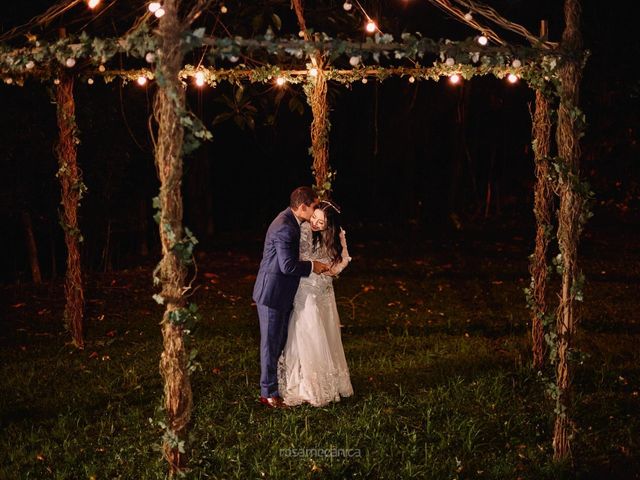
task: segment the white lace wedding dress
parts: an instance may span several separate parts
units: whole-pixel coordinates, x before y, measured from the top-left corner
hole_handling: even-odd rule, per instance
[[[291,406],[306,403],[316,406],[322,406],[353,394],[349,371],[342,344],[339,319],[333,287],[333,277],[311,273],[310,277],[302,277],[295,297],[293,310],[289,322],[287,342],[279,360],[278,371],[279,392],[285,403]],[[315,252],[312,244],[312,233],[309,223],[302,223],[301,228],[300,251],[300,260],[315,260],[331,263],[325,250],[321,245]],[[345,247],[343,252],[344,260],[336,269],[342,270],[350,259]]]

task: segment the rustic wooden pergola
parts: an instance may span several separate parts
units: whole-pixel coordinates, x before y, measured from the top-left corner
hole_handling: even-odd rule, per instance
[[[532,132],[536,176],[534,211],[537,225],[535,247],[530,265],[531,285],[527,294],[531,309],[533,367],[540,370],[545,362],[545,324],[556,324],[546,338],[556,374],[552,390],[556,411],[553,445],[555,460],[569,459],[574,426],[570,415],[572,366],[569,357],[574,344],[582,277],[578,268],[577,248],[581,229],[587,215],[588,191],[580,180],[580,139],[583,127],[579,108],[579,88],[585,56],[579,28],[580,0],[564,0],[565,28],[560,44],[549,42],[543,30],[539,37],[499,16],[492,8],[464,0],[429,0],[441,9],[487,35],[499,47],[480,49],[473,42],[444,44],[415,37],[396,42],[386,36],[376,36],[376,41],[365,43],[333,40],[307,30],[301,0],[292,1],[303,39],[279,39],[205,38],[202,30],[190,30],[192,23],[211,0],[198,0],[185,12],[182,0],[164,0],[164,12],[153,35],[143,26],[126,36],[116,39],[66,38],[51,44],[32,44],[17,48],[0,46],[0,73],[6,83],[21,84],[27,76],[53,83],[59,131],[57,154],[63,202],[62,221],[68,253],[65,286],[66,304],[64,318],[76,347],[83,348],[83,296],[78,209],[84,188],[77,160],[77,132],[73,91],[75,79],[100,76],[128,81],[139,78],[155,79],[158,87],[154,103],[155,132],[155,162],[161,186],[155,202],[163,255],[153,277],[162,290],[154,298],[165,307],[162,324],[164,348],[159,365],[164,379],[164,402],[168,418],[164,441],[164,453],[173,474],[183,469],[186,463],[184,444],[193,404],[189,373],[190,367],[185,338],[189,323],[197,318],[197,309],[186,301],[191,287],[186,281],[196,239],[183,225],[181,186],[184,154],[211,135],[187,108],[183,80],[194,76],[214,87],[219,82],[268,82],[277,78],[294,83],[303,83],[313,115],[310,131],[315,186],[321,195],[330,189],[328,82],[345,83],[371,78],[382,80],[392,75],[421,80],[456,74],[469,78],[475,75],[518,75],[536,90]],[[310,63],[303,68],[283,69],[276,63],[261,68],[219,68],[184,65],[186,43],[193,48],[207,47],[213,56],[233,62],[238,52],[265,51],[273,56],[286,54]],[[553,194],[558,196],[558,240],[562,281],[557,312],[550,312],[548,288],[548,248],[551,241]],[[431,66],[363,66],[360,59],[393,54],[398,58],[438,53],[443,57]],[[531,45],[523,48],[508,45],[493,31],[464,11],[470,11],[524,36]],[[155,68],[111,69],[104,64],[118,52],[155,64]],[[350,69],[334,68],[331,62],[342,54],[358,59]],[[551,109],[556,101],[558,110],[555,137]],[[76,68],[76,59],[83,59],[87,66]]]

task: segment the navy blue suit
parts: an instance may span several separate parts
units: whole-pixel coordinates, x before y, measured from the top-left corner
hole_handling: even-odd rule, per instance
[[[260,355],[261,359],[261,396],[266,397],[278,396],[277,365],[278,359],[286,343],[289,318],[300,277],[309,275],[312,270],[312,261],[299,261],[300,227],[291,209],[287,208],[276,217],[267,230],[262,259],[253,292],[253,299],[257,305],[261,335]]]

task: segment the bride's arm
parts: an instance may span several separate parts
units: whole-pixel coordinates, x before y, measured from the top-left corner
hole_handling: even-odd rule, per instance
[[[346,239],[346,232],[341,228],[340,235],[340,240],[342,248],[342,261],[332,266],[327,273],[328,275],[335,276],[342,272],[346,267],[352,259],[349,255]]]
[[[309,223],[303,223],[300,228],[300,237],[299,256],[300,260],[305,261],[310,260],[314,260],[313,255],[313,243],[312,232]]]

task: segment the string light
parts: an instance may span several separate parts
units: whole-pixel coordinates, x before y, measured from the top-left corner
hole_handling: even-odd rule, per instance
[[[350,1],[345,1],[344,5],[343,3],[343,8],[345,11],[349,11],[351,10],[353,6]]]
[[[161,9],[161,4],[158,2],[152,2],[148,5],[148,9],[151,13],[155,13],[157,10]]]
[[[98,69],[100,72],[104,72],[106,71],[106,67],[102,64],[98,67]]]
[[[205,76],[203,72],[199,71],[195,73],[195,82],[197,86],[201,87],[205,85]]]
[[[515,84],[519,80],[518,76],[512,73],[510,73],[507,77],[508,82],[512,84]]]
[[[368,83],[368,79],[366,78],[362,78],[361,82],[364,84],[367,84]]]
[[[161,18],[165,14],[165,10],[162,8],[158,8],[154,13],[154,14],[157,18]]]
[[[138,85],[142,86],[146,85],[147,81],[147,78],[144,76],[139,76],[136,81],[137,81]]]
[[[517,59],[514,59],[512,63],[512,65],[514,68],[518,68],[521,67],[522,63],[521,60]]]
[[[152,63],[155,61],[156,57],[156,56],[153,52],[149,52],[145,55],[145,59],[147,63]]]
[[[96,7],[100,4],[101,0],[88,0],[87,4],[90,9],[94,9]]]
[[[317,77],[319,72],[318,69],[319,68],[314,67],[309,70],[309,75],[313,77]]]
[[[472,14],[473,13],[469,12],[464,15],[464,19],[467,21],[471,21],[473,18]]]
[[[488,39],[485,35],[481,35],[477,37],[477,41],[480,45],[485,46],[488,44]]]
[[[60,84],[60,80],[57,78],[56,79],[55,78],[53,82],[55,85],[59,85]]]
[[[449,78],[449,82],[454,85],[458,84],[459,83],[461,79],[460,75],[456,74],[452,74]]]
[[[283,86],[284,85],[286,81],[284,77],[278,77],[276,80],[276,84],[279,86]]]
[[[87,82],[89,85],[93,85],[94,84],[94,80],[93,78],[89,78],[88,77]]]
[[[416,79],[415,78],[414,76],[410,76],[408,80],[410,84],[411,83],[414,83]]]
[[[375,32],[377,28],[376,24],[373,20],[369,19],[366,25],[366,31],[370,33],[374,33]]]
[[[77,61],[73,58],[71,57],[66,59],[65,64],[68,68],[71,68],[75,66],[76,62]]]
[[[228,12],[228,8],[224,5],[223,4],[220,8],[220,12],[223,14],[226,14]]]
[[[455,65],[455,59],[451,57],[447,57],[449,58],[446,58],[445,63],[447,66],[451,66]]]
[[[28,61],[25,65],[26,68],[29,69],[33,69],[35,67],[35,63],[32,61]]]

